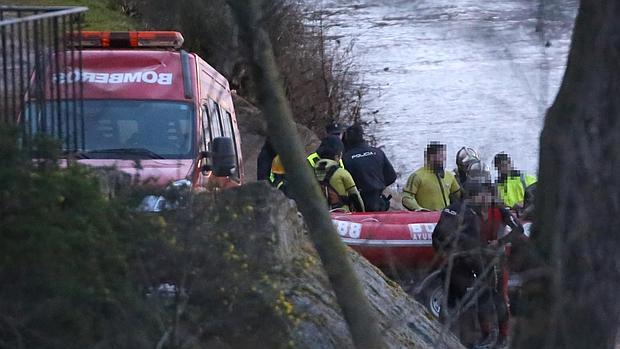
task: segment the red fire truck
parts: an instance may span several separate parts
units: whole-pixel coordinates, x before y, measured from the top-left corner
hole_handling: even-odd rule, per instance
[[[63,89],[72,103],[32,103],[26,112],[27,124],[40,125],[42,115],[53,115],[51,111],[41,112],[42,108],[54,109],[71,108],[80,109],[80,120],[65,126],[69,135],[81,132],[82,145],[80,151],[74,154],[78,162],[91,166],[112,166],[143,181],[148,180],[163,186],[181,180],[195,188],[235,187],[244,181],[240,139],[229,85],[226,79],[199,56],[181,49],[184,39],[180,33],[156,31],[136,32],[86,32],[72,42],[80,44],[81,69],[66,68],[53,72],[52,83],[61,87],[56,90],[63,91],[62,86],[73,86]],[[75,86],[79,86],[79,100],[77,94]]]

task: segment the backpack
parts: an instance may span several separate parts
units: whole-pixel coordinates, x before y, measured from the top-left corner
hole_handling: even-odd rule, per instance
[[[326,175],[323,180],[319,181],[319,186],[320,184],[321,191],[325,197],[328,204],[330,208],[336,208],[344,205],[342,198],[335,189],[330,183],[330,181],[335,172],[340,168],[336,165],[327,169]]]

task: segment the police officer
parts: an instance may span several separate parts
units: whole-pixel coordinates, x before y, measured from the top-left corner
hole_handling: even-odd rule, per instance
[[[359,125],[353,125],[346,130],[345,137],[349,149],[344,155],[343,160],[345,168],[350,172],[360,192],[365,205],[366,211],[387,211],[389,208],[389,199],[382,194],[385,188],[395,182],[396,178],[396,172],[382,150],[368,145],[363,138],[363,128]]]

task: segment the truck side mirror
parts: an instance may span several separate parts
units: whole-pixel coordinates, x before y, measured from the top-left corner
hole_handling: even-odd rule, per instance
[[[236,159],[235,146],[232,139],[228,137],[218,137],[213,139],[211,154],[212,160],[211,165],[214,175],[218,177],[224,177],[232,175],[236,167]]]

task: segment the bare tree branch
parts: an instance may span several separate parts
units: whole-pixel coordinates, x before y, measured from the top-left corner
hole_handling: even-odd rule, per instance
[[[255,75],[259,87],[261,104],[274,142],[289,177],[291,194],[297,199],[298,205],[310,232],[311,237],[320,256],[350,330],[354,344],[359,348],[381,348],[385,347],[369,304],[362,290],[346,254],[345,247],[336,232],[315,179],[306,162],[305,155],[293,122],[291,110],[284,95],[270,41],[265,31],[258,23],[260,8],[257,1],[247,0],[230,0],[240,26],[244,28],[248,41],[252,46]]]

